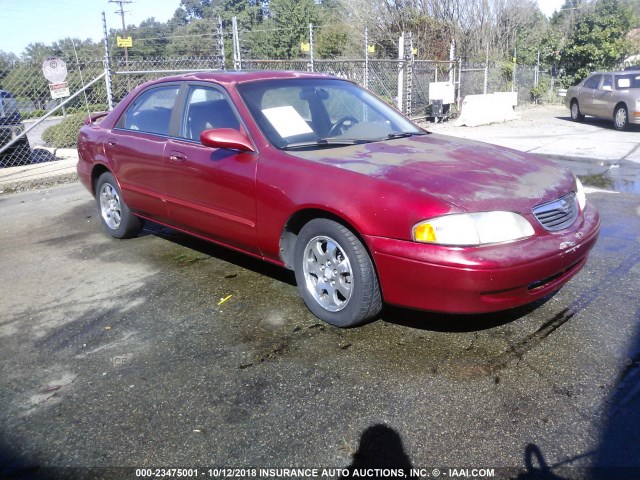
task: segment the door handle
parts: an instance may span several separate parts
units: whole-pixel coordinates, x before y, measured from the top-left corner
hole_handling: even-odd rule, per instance
[[[108,142],[107,142],[109,146],[114,147],[118,145],[118,142],[114,140],[108,140]]]
[[[171,161],[177,163],[181,163],[185,161],[187,157],[186,156],[186,155],[180,152],[172,151],[174,152],[170,152],[169,159]]]

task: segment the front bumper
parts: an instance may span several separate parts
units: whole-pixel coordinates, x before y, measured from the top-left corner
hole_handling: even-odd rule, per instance
[[[483,313],[503,310],[527,304],[557,290],[578,273],[587,261],[588,254],[597,241],[600,225],[599,215],[596,209],[589,205],[585,212],[571,228],[557,233],[546,232],[524,240],[505,244],[472,248],[446,247],[372,236],[365,237],[375,262],[384,299],[387,303],[410,308],[450,313]]]

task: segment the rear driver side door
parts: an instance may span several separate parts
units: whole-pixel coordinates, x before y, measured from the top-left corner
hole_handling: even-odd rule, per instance
[[[120,185],[124,199],[134,213],[168,223],[168,210],[164,197],[166,176],[165,172],[164,155],[171,128],[173,111],[180,89],[180,84],[174,83],[153,86],[142,92],[131,103],[107,138],[104,148],[112,169]]]

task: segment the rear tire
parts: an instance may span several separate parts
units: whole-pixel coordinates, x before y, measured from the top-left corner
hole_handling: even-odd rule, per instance
[[[571,113],[571,119],[577,122],[581,122],[583,121],[585,117],[580,111],[579,105],[578,101],[574,99],[575,100],[572,100],[570,109]]]
[[[623,131],[629,129],[629,122],[628,111],[625,105],[618,105],[614,111],[613,120],[614,127],[616,130]]]
[[[105,172],[99,178],[96,184],[96,202],[100,216],[101,222],[107,233],[113,237],[122,239],[135,237],[139,233],[142,228],[142,221],[131,213],[122,196],[118,185],[115,179],[111,173]]]
[[[311,312],[323,321],[338,327],[353,327],[371,320],[377,316],[383,307],[379,284],[373,263],[367,251],[360,240],[346,227],[332,220],[320,218],[309,221],[301,230],[296,241],[294,256],[294,267],[296,279],[301,296]]]

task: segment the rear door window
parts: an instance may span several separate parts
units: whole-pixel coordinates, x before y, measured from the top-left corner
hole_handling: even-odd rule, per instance
[[[172,111],[179,91],[179,85],[172,85],[152,88],[143,92],[134,100],[118,123],[118,127],[130,130],[138,131],[166,136],[169,136],[170,123]]]

